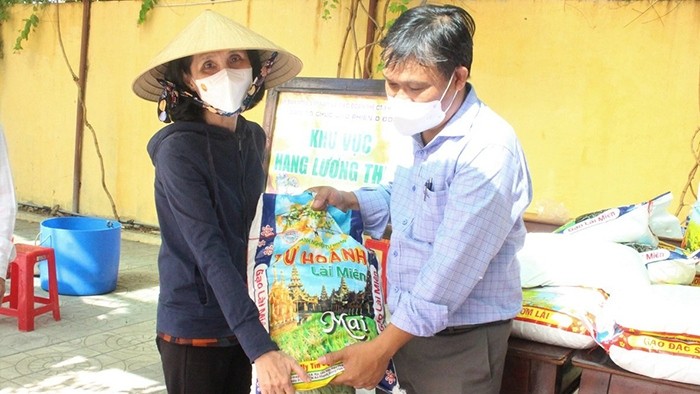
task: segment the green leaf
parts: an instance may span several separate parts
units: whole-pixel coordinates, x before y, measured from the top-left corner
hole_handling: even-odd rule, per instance
[[[13,48],[16,51],[20,51],[23,49],[21,45],[22,41],[28,40],[30,32],[34,30],[38,24],[39,20],[38,16],[34,13],[27,19],[24,19],[24,26],[22,30],[19,30],[20,34],[16,40],[15,44]]]
[[[142,0],[141,8],[140,8],[138,21],[137,24],[140,25],[144,23],[145,23],[147,14],[149,11],[153,9],[158,2],[158,0]]]
[[[331,19],[331,9],[335,10],[336,9],[337,9],[340,3],[338,2],[341,0],[324,0],[322,3],[323,9],[321,17],[322,19],[327,20]]]

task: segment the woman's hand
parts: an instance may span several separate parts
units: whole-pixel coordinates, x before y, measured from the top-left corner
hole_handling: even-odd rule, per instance
[[[311,207],[316,210],[325,210],[330,204],[343,211],[352,210],[359,210],[359,204],[355,194],[351,192],[341,191],[329,186],[316,186],[307,190],[314,193],[314,200]]]
[[[264,354],[255,360],[256,372],[258,381],[262,394],[293,394],[296,392],[291,382],[291,373],[294,372],[305,382],[311,381],[305,370],[292,357],[281,351],[272,351]]]

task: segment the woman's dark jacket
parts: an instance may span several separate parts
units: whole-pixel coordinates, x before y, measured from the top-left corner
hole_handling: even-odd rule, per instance
[[[255,213],[257,201],[264,188],[264,170],[265,134],[261,127],[239,116],[235,133],[223,128],[195,122],[177,122],[165,127],[152,137],[147,148],[155,168],[155,200],[162,240],[158,261],[160,288],[157,316],[157,331],[179,338],[222,338],[235,335],[251,362],[268,351],[278,349],[258,319],[258,310],[248,295],[246,283],[246,258],[248,231]]]

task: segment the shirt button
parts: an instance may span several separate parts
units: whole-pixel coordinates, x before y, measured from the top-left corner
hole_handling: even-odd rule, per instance
[[[406,225],[408,221],[407,219],[404,219],[402,222],[403,225]]]
[[[398,255],[398,251],[394,251],[393,253],[394,257],[397,257]]]
[[[416,186],[414,184],[412,187],[412,191],[415,191],[416,190]]]

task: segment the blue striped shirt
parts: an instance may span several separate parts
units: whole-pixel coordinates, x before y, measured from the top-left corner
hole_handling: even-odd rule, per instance
[[[522,308],[522,296],[516,252],[522,247],[526,231],[522,215],[532,198],[531,182],[523,151],[511,126],[478,99],[472,87],[460,109],[433,140],[423,147],[419,134],[413,138],[413,155],[405,155],[409,162],[398,165],[393,182],[375,189],[355,190],[366,230],[373,237],[379,238],[389,222],[392,228],[387,266],[388,302],[392,324],[416,336],[431,336],[447,327],[483,323],[513,318]]]

